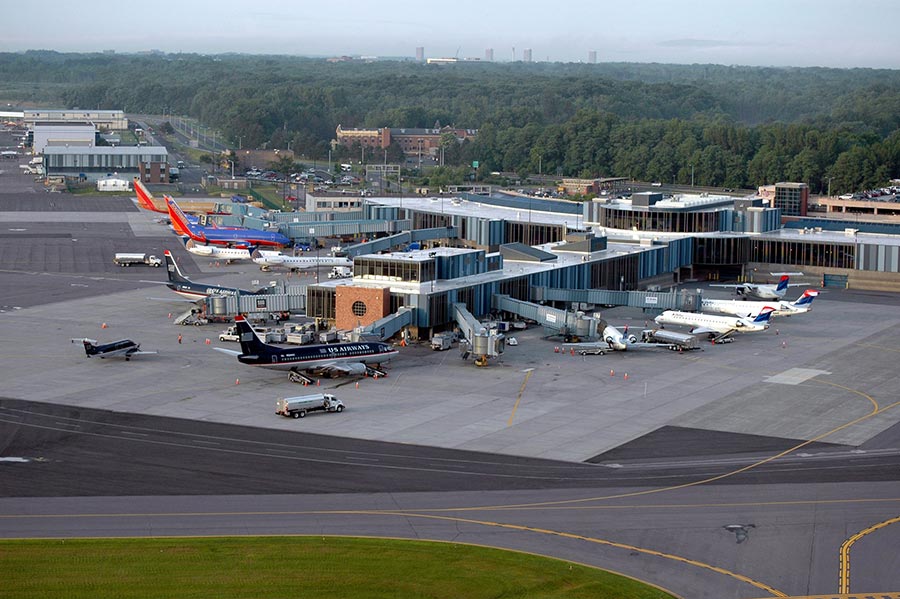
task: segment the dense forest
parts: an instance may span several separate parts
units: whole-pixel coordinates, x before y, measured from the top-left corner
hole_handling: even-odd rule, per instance
[[[808,182],[814,191],[844,192],[885,185],[889,178],[900,177],[900,71],[867,69],[773,68],[711,65],[528,63],[461,63],[450,65],[424,65],[409,61],[339,62],[284,56],[167,54],[161,55],[74,54],[36,51],[0,54],[0,97],[5,102],[124,110],[130,113],[186,115],[216,128],[245,146],[290,147],[312,158],[325,156],[338,123],[345,127],[432,127],[437,123],[480,130],[476,140],[465,144],[447,143],[445,163],[464,166],[478,159],[481,170],[584,176],[622,176],[643,180],[688,183],[693,169],[696,184],[740,188],[786,180]]]

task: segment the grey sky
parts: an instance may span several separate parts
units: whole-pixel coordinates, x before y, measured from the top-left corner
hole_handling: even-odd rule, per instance
[[[665,0],[529,2],[525,0],[371,0],[340,0],[336,2],[203,0],[175,2],[166,0],[140,4],[103,0],[86,3],[56,0],[17,4],[15,20],[7,23],[0,41],[0,51],[43,49],[63,51],[138,51],[156,49],[168,52],[234,52],[312,55],[414,56],[416,46],[424,46],[427,57],[454,56],[484,58],[485,48],[493,48],[496,62],[522,58],[524,48],[531,48],[534,61],[586,61],[589,50],[597,50],[598,61],[900,68],[900,37],[895,26],[900,16],[900,2],[893,0]]]

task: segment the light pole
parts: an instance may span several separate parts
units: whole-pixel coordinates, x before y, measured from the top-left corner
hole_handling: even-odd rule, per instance
[[[828,189],[827,194],[830,199],[831,196],[831,182],[833,178],[834,177],[827,177],[828,187]]]
[[[694,187],[694,165],[692,164],[690,165],[691,169],[691,187]]]
[[[234,179],[234,161],[229,159],[228,162],[230,163],[231,167],[231,178]]]

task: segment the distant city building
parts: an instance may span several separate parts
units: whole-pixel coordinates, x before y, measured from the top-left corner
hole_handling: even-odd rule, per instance
[[[493,48],[489,48],[485,50],[485,61],[492,62],[494,59],[494,52]]]
[[[596,64],[597,62],[597,52],[594,50],[588,52],[588,63],[591,64]]]
[[[446,64],[457,63],[459,59],[455,58],[447,57],[442,58],[429,58],[424,61],[428,64]]]
[[[529,48],[527,48],[523,50],[523,61],[526,62],[532,62],[532,50]]]
[[[336,130],[336,144],[348,147],[356,143],[365,148],[387,149],[392,143],[397,143],[405,154],[413,155],[420,152],[424,155],[435,156],[439,149],[443,135],[450,133],[454,135],[458,142],[468,139],[475,139],[478,130],[470,129],[459,129],[448,126],[440,128],[389,128],[367,129],[344,129],[339,125]]]
[[[780,208],[782,212],[782,216],[807,216],[809,197],[809,186],[805,183],[782,182],[771,185],[758,187],[758,195],[762,198],[769,201],[770,205],[776,208]]]
[[[416,61],[419,62],[425,62],[424,47],[419,46],[421,47],[416,47]]]

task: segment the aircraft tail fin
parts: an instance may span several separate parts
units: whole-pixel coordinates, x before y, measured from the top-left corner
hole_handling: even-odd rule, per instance
[[[237,327],[242,351],[243,354],[258,355],[268,353],[272,348],[261,340],[244,316],[238,315],[235,319],[235,323]]]
[[[791,305],[795,307],[810,307],[814,299],[818,296],[819,292],[813,289],[807,289],[798,299],[794,301]]]
[[[780,279],[776,289],[777,292],[782,292],[786,291],[789,285],[789,275],[783,275]]]
[[[181,272],[170,251],[165,249],[164,255],[169,281],[173,283],[185,283],[190,281]]]
[[[768,323],[771,317],[775,310],[775,308],[771,306],[765,306],[760,312],[753,320],[754,323]]]
[[[185,214],[170,196],[164,196],[168,210],[168,213],[174,229],[180,235],[191,235],[190,224]]]
[[[139,178],[135,177],[133,180],[133,187],[136,193],[138,204],[141,208],[158,213],[165,213],[168,211],[157,208],[152,195]]]

